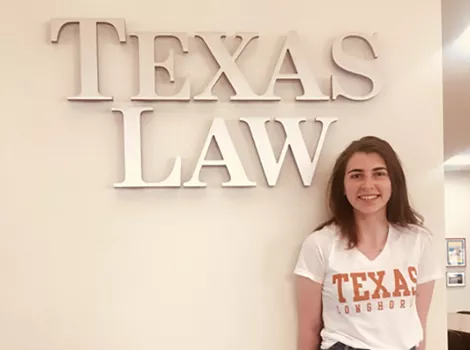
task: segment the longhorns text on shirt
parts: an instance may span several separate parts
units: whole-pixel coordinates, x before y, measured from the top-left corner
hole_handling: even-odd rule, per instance
[[[105,19],[73,18],[68,19],[52,19],[50,23],[50,41],[58,44],[62,29],[69,25],[78,25],[79,65],[79,90],[76,95],[68,97],[68,101],[83,102],[114,101],[114,96],[100,92],[100,64],[99,54],[98,25],[109,25],[116,34],[120,43],[128,43],[128,37],[136,38],[138,50],[138,91],[128,100],[141,103],[162,103],[166,101],[192,102],[203,101],[216,102],[220,100],[213,90],[223,75],[234,92],[229,102],[254,102],[273,103],[283,100],[274,92],[278,81],[293,81],[300,84],[304,93],[295,97],[295,101],[309,102],[334,101],[339,97],[353,101],[368,101],[379,94],[382,85],[378,62],[379,54],[377,34],[348,33],[335,38],[331,46],[331,57],[336,67],[346,74],[366,79],[371,87],[366,94],[353,94],[341,86],[339,76],[329,75],[329,94],[324,93],[311,69],[309,59],[303,49],[299,35],[294,30],[285,34],[280,52],[272,54],[276,64],[262,93],[257,94],[248,82],[237,61],[250,44],[260,38],[260,34],[248,32],[237,33],[233,36],[240,40],[233,55],[222,41],[229,35],[217,32],[198,32],[194,34],[183,32],[127,32],[125,19]],[[111,110],[122,114],[124,139],[124,181],[114,184],[115,188],[206,187],[206,183],[200,180],[200,173],[203,167],[226,167],[230,180],[222,183],[222,187],[255,187],[256,183],[249,179],[239,157],[237,149],[228,131],[224,118],[218,117],[213,119],[191,178],[186,181],[181,180],[182,157],[175,157],[171,173],[161,182],[148,182],[143,179],[142,170],[141,116],[145,112],[153,112],[153,108],[147,105],[114,106]],[[273,118],[256,116],[239,118],[240,122],[247,124],[269,187],[276,186],[287,153],[290,148],[304,186],[311,185],[327,133],[331,125],[338,121],[338,117],[291,117]],[[193,39],[202,40],[207,51],[218,65],[218,69],[197,94],[192,94],[190,77],[175,79],[175,51],[170,49],[166,59],[155,62],[155,43],[157,38],[173,38],[178,44],[184,57],[190,59],[189,41]],[[266,122],[277,122],[284,128],[285,138],[281,153],[277,158],[274,154],[266,128]],[[313,157],[309,155],[300,126],[304,122],[317,122],[321,129]],[[347,54],[343,47],[343,41],[349,38],[360,39],[368,45],[372,59],[366,59]],[[164,70],[170,79],[166,82],[180,87],[173,95],[164,95],[157,93],[157,85],[165,82],[155,78],[156,68]],[[222,160],[205,159],[212,141],[216,141]],[[283,62],[289,57],[296,73],[286,73],[282,71]]]

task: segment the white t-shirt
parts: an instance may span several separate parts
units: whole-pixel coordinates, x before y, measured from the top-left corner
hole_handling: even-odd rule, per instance
[[[432,244],[432,235],[422,228],[416,227],[407,230],[390,226],[387,242],[380,255],[374,260],[370,260],[356,248],[348,249],[346,240],[341,237],[335,225],[330,225],[309,235],[303,243],[294,273],[303,276],[322,284],[323,328],[321,332],[322,340],[322,349],[327,349],[338,341],[353,347],[375,350],[405,350],[417,345],[423,339],[423,331],[417,312],[415,302],[416,285],[422,283],[441,278],[442,274],[440,260],[434,252]]]

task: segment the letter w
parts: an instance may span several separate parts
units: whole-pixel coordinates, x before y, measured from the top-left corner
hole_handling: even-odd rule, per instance
[[[269,186],[275,186],[276,184],[289,147],[290,147],[304,186],[310,186],[312,181],[328,130],[329,126],[338,120],[338,118],[328,117],[314,119],[322,124],[322,128],[313,159],[310,158],[299,124],[307,120],[304,118],[275,118],[275,121],[282,123],[286,137],[278,162],[276,161],[266,128],[265,124],[270,118],[261,117],[259,118],[240,118],[240,120],[248,124],[267,182]]]

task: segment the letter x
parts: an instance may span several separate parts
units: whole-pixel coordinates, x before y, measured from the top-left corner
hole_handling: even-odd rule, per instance
[[[380,293],[381,289],[383,292],[383,298],[387,298],[391,296],[390,292],[383,286],[383,282],[385,274],[385,271],[379,271],[377,272],[368,272],[368,277],[374,281],[376,285],[376,289],[372,295],[372,299],[379,299],[381,298]],[[378,278],[376,276],[377,274]]]
[[[217,97],[211,94],[212,89],[222,75],[224,74],[230,83],[236,94],[230,99],[235,100],[246,100],[260,98],[252,90],[236,63],[236,61],[247,46],[252,40],[259,37],[259,34],[247,33],[236,34],[238,35],[236,36],[242,39],[233,56],[230,54],[221,39],[227,36],[215,33],[204,33],[195,35],[202,39],[219,66],[219,69],[206,87],[203,92],[198,95],[194,96],[194,100],[217,100]]]

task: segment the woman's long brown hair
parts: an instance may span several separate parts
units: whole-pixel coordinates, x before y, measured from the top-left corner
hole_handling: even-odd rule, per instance
[[[386,165],[392,188],[391,198],[387,204],[386,213],[388,221],[394,226],[405,227],[412,225],[422,226],[423,222],[423,218],[412,208],[409,202],[406,179],[399,157],[389,143],[377,137],[371,136],[367,136],[353,142],[340,154],[335,163],[328,185],[328,204],[331,214],[331,218],[317,227],[315,231],[331,224],[335,224],[339,227],[342,234],[348,241],[349,248],[355,247],[358,242],[353,208],[345,195],[344,180],[347,164],[352,155],[359,152],[364,153],[375,153],[381,156]]]

